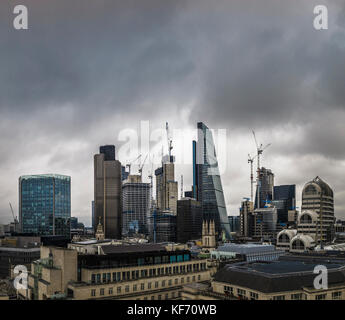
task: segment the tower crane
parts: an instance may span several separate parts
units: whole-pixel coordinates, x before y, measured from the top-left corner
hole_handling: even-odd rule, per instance
[[[142,164],[139,165],[139,171],[138,169],[141,179],[142,177],[142,171],[145,164],[146,160],[148,156],[148,154],[147,154]]]
[[[131,166],[131,165],[141,157],[141,153],[138,157],[133,160],[128,164],[126,164],[126,169],[128,166],[129,172],[128,170],[130,176]]]
[[[255,159],[257,156],[256,154],[253,158],[249,153],[248,155],[248,163],[250,163],[250,180],[251,192],[250,201],[253,201],[253,186],[254,182],[253,175],[253,163]]]
[[[13,218],[15,228],[15,232],[17,229],[16,227],[18,223],[17,217],[14,215],[14,211],[12,206],[10,202],[9,203],[9,204]]]
[[[271,144],[272,143],[267,144],[264,148],[262,142],[260,145],[258,144],[254,130],[252,130],[257,150],[257,208],[260,208],[260,200],[259,189],[260,171],[260,157],[265,149],[267,149]]]

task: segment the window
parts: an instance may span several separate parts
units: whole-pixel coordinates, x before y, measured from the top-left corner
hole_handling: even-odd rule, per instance
[[[117,293],[121,293],[121,287],[117,287]]]
[[[273,300],[285,300],[285,296],[284,295],[281,295],[277,296],[273,296]]]
[[[113,293],[113,288],[109,288],[109,295],[112,295]]]
[[[163,280],[162,283],[162,287],[165,287],[165,280]]]
[[[192,278],[193,283],[194,282],[196,281],[196,277],[194,275]]]
[[[253,300],[257,300],[258,298],[258,294],[253,292],[250,292],[250,298]]]
[[[151,300],[155,300],[155,297],[153,296],[151,296]]]
[[[166,293],[165,296],[165,300],[168,300],[168,293]]]
[[[101,281],[101,274],[97,274],[97,283],[100,283]]]
[[[126,285],[125,288],[125,292],[129,292],[129,285]]]
[[[159,284],[159,282],[157,280],[155,283],[155,288],[158,288]]]
[[[181,278],[181,284],[185,283],[184,282],[184,278]]]
[[[102,282],[105,283],[106,282],[106,278],[107,274],[105,273],[103,273],[102,276]]]
[[[137,285],[135,285],[137,284],[133,285],[133,291],[137,291]]]
[[[104,288],[101,288],[100,291],[100,295],[103,296],[104,294]]]
[[[160,295],[158,295],[158,300],[161,300],[162,296]]]
[[[245,297],[246,295],[246,291],[242,289],[237,289],[238,296],[241,297]]]
[[[152,283],[150,281],[148,284],[148,289],[151,289],[152,285]]]
[[[175,284],[178,284],[178,279],[175,279]]]
[[[343,292],[340,291],[336,292],[332,292],[332,299],[341,299],[342,293]]]
[[[230,295],[231,294],[232,296],[233,292],[233,287],[228,286],[224,286],[224,292],[226,295]]]
[[[296,294],[291,294],[291,300],[302,300],[302,293],[298,293]]]
[[[96,275],[94,274],[92,274],[91,283],[95,283],[96,281]]]
[[[190,282],[190,277],[188,275],[187,280],[187,282]]]
[[[91,295],[93,298],[96,294],[96,291],[97,290],[93,289],[91,291]]]
[[[141,290],[144,290],[145,288],[145,284],[143,283],[141,283]]]
[[[326,298],[326,294],[319,294],[321,295],[316,295],[315,298],[315,300],[325,300]]]
[[[171,278],[168,282],[168,285],[171,286],[172,284],[172,280]]]
[[[198,280],[201,280],[201,275],[198,275]]]

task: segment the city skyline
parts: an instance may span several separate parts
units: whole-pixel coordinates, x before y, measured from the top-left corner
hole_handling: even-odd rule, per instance
[[[255,144],[250,130],[254,129],[260,142],[273,144],[263,154],[262,165],[275,173],[275,185],[296,184],[297,207],[300,207],[302,187],[317,175],[327,182],[335,192],[335,214],[337,218],[345,218],[345,183],[340,177],[345,168],[344,92],[342,86],[345,81],[344,15],[345,7],[342,1],[323,1],[329,9],[329,30],[317,32],[312,28],[313,8],[319,1],[263,1],[259,4],[254,1],[216,1],[217,7],[205,1],[176,1],[170,4],[152,0],[134,6],[116,1],[108,2],[109,8],[87,0],[80,15],[80,6],[70,7],[55,0],[39,7],[32,1],[26,1],[30,9],[30,27],[25,34],[8,29],[8,4],[0,3],[0,33],[5,49],[0,54],[1,76],[0,99],[0,151],[2,155],[0,197],[0,223],[9,223],[12,219],[9,202],[18,210],[18,177],[23,175],[57,173],[71,176],[72,214],[87,225],[91,225],[91,202],[93,198],[93,156],[101,145],[110,144],[121,146],[118,136],[123,129],[138,129],[141,120],[150,120],[151,129],[162,128],[167,120],[173,129],[194,129],[197,121],[204,121],[210,128],[227,130],[227,170],[221,175],[228,215],[238,215],[242,198],[250,195],[250,171],[246,155],[255,153]],[[184,176],[185,192],[192,186],[192,165],[176,165],[176,179],[180,185],[180,174]],[[149,182],[146,165],[143,176]],[[191,140],[188,151],[192,160]],[[119,159],[123,164],[131,159]],[[175,144],[173,152],[181,146]],[[93,24],[88,23],[92,14]]]

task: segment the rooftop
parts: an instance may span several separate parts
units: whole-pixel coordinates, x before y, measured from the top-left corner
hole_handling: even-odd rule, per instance
[[[127,253],[147,252],[158,251],[166,251],[166,249],[164,245],[160,244],[155,244],[149,243],[151,244],[140,244],[120,245],[105,245],[101,246],[102,250],[106,255],[110,254]]]
[[[304,287],[313,288],[313,282],[315,278],[314,267],[320,264],[316,262],[297,260],[281,260],[270,262],[242,263],[227,265],[216,273],[214,277],[215,281],[227,283],[266,293],[282,292],[286,291],[299,290]],[[323,262],[322,264],[326,266],[328,270],[328,280],[329,286],[335,285],[340,283],[343,285],[345,282],[345,266],[341,264]]]

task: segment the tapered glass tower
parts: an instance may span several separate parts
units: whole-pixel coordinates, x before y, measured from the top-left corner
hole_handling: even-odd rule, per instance
[[[197,173],[197,179],[193,179],[196,186],[197,196],[197,200],[201,202],[203,215],[203,220],[214,220],[215,224],[216,232],[220,238],[223,232],[225,232],[225,236],[230,240],[230,229],[225,202],[221,180],[212,132],[209,129],[204,123],[200,122],[197,124],[198,132],[198,139],[196,147],[196,156],[193,158],[194,162],[194,172]]]

